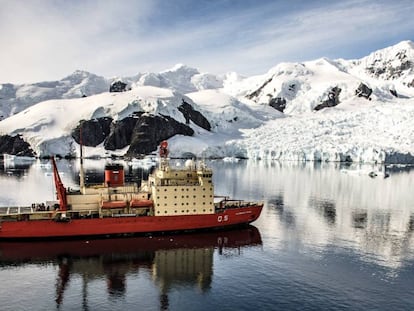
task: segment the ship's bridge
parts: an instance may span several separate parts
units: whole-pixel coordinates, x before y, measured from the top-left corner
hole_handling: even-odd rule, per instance
[[[201,165],[197,168],[192,163],[186,164],[185,168],[172,168],[169,166],[162,166],[152,175],[148,178],[148,186],[150,187],[154,204],[155,215],[158,216],[196,214],[207,214],[214,213],[213,195],[214,191],[212,181],[212,170]]]

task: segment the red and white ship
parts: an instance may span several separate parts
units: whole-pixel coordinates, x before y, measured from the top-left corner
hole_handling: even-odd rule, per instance
[[[227,228],[251,223],[259,217],[263,206],[263,202],[250,202],[214,196],[214,187],[212,179],[212,170],[202,162],[197,164],[189,159],[184,168],[170,167],[168,157],[168,145],[165,140],[160,146],[160,165],[141,186],[125,183],[123,165],[109,165],[105,167],[105,183],[98,185],[85,185],[81,156],[80,189],[76,191],[66,189],[61,181],[54,158],[52,162],[58,201],[56,208],[16,207],[0,207],[0,239],[36,239],[69,238],[87,236],[108,236],[215,229]]]

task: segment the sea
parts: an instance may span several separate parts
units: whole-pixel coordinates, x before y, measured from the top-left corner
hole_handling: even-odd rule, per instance
[[[224,231],[139,236],[131,237],[42,242],[0,242],[0,310],[212,310],[414,310],[414,167],[397,165],[371,165],[328,163],[262,161],[227,159],[206,161],[214,173],[215,194],[239,199],[264,201],[264,208],[259,219],[250,226]],[[21,206],[56,199],[51,166],[47,160],[23,161],[14,159],[0,162],[0,206]],[[86,182],[102,182],[104,163],[115,162],[125,165],[128,181],[140,183],[150,173],[151,165],[143,167],[137,161],[107,160],[85,160]],[[58,165],[64,186],[76,188],[79,181],[79,164],[74,160],[59,160]],[[171,165],[184,165],[183,160],[174,160]]]

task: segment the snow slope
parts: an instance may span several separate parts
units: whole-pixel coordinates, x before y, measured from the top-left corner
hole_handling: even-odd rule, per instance
[[[70,135],[71,131],[80,120],[108,116],[118,121],[136,111],[167,115],[185,123],[183,116],[177,109],[183,98],[208,119],[212,126],[211,133],[191,123],[196,135],[192,137],[178,136],[171,138],[171,156],[246,157],[260,159],[372,162],[382,163],[387,162],[414,163],[414,104],[414,44],[408,40],[393,46],[377,51],[359,60],[331,60],[324,58],[301,63],[280,63],[261,76],[243,77],[231,72],[222,78],[209,74],[201,74],[196,69],[181,65],[157,74],[152,73],[140,74],[127,80],[133,90],[122,93],[104,93],[85,98],[52,100],[41,102],[0,122],[0,133],[21,134],[39,155],[53,153],[74,154],[77,147]],[[339,105],[314,112],[315,107],[328,98],[330,91],[334,88],[340,88]],[[270,99],[278,97],[286,99],[286,107],[283,114],[269,106]],[[369,100],[355,95],[355,91],[362,82],[373,90]],[[102,146],[88,149],[89,154],[110,155]],[[122,154],[126,150],[117,150],[116,154]]]

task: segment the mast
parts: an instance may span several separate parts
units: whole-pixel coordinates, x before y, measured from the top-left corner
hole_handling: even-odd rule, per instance
[[[83,150],[82,131],[82,126],[83,124],[81,122],[79,132],[80,138],[79,143],[80,141],[80,174],[79,172],[80,180],[80,189],[81,193],[84,193],[85,185],[84,171],[83,164]]]

